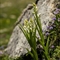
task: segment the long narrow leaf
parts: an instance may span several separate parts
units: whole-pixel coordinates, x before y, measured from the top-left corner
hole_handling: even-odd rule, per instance
[[[34,59],[37,60],[38,60],[38,56],[36,51],[32,48],[33,53],[34,55]]]
[[[48,37],[46,45],[46,52],[48,52],[49,42],[49,37]]]
[[[33,56],[33,55],[27,48],[28,54],[30,54],[32,58]]]
[[[24,29],[22,25],[20,23],[19,27],[25,36],[28,41],[29,39],[28,34]]]

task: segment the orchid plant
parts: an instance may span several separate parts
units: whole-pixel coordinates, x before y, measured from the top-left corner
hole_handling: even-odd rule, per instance
[[[24,34],[28,42],[29,42],[31,49],[31,52],[27,49],[29,54],[32,56],[33,60],[39,60],[39,58],[38,58],[38,53],[37,52],[36,46],[37,46],[37,41],[39,41],[40,45],[42,46],[42,49],[43,49],[43,55],[44,56],[43,59],[45,59],[45,60],[53,60],[56,59],[56,57],[58,55],[58,58],[60,58],[60,50],[59,50],[60,48],[56,48],[57,46],[60,47],[60,45],[58,41],[59,41],[60,38],[60,9],[57,9],[52,13],[55,14],[55,17],[51,19],[54,20],[53,24],[50,25],[47,27],[50,30],[46,32],[44,35],[42,31],[42,24],[41,24],[40,16],[38,16],[37,12],[38,12],[37,7],[35,4],[33,4],[33,11],[34,11],[34,20],[32,18],[28,21],[28,20],[25,20],[25,22],[24,22],[24,26],[23,26],[20,24],[20,28]],[[38,32],[39,38],[36,36],[36,34]],[[43,36],[45,35],[46,37]],[[55,42],[57,42],[56,44]],[[58,43],[58,45],[57,44]],[[54,49],[56,49],[54,50]],[[54,52],[54,51],[56,51]],[[51,22],[50,22],[51,23]],[[57,52],[58,51],[58,52]],[[55,53],[56,52],[56,53]],[[54,55],[55,54],[55,55]]]

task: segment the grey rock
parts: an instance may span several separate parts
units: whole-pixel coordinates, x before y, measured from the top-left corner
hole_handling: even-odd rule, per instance
[[[24,20],[27,19],[29,20],[31,17],[34,19],[34,15],[32,14],[33,12],[33,8],[32,4],[30,4],[26,7],[28,8],[23,9],[25,10],[23,11],[21,16],[19,17],[17,21],[14,29],[9,42],[8,45],[8,46],[5,50],[5,52],[7,52],[11,58],[12,56],[13,58],[18,57],[27,53],[26,47],[28,50],[29,48],[29,52],[31,50],[30,46],[24,35],[20,29],[19,27],[19,23],[23,24]],[[38,12],[38,16],[39,14],[40,16],[42,27],[42,29],[44,32],[48,30],[47,27],[49,24],[49,22],[52,22],[52,17],[54,17],[54,14],[52,13],[56,8],[57,3],[58,5],[58,1],[60,2],[60,0],[42,0],[36,0]]]
[[[21,55],[25,55],[23,54],[27,53],[26,47],[27,48],[30,50],[31,50],[30,46],[29,46],[28,42],[24,36],[24,35],[18,26],[17,25],[13,31],[12,35],[10,39],[10,41],[8,45],[7,52],[8,53],[10,57],[14,57],[15,58],[20,56]],[[23,37],[23,38],[22,39],[22,37]]]

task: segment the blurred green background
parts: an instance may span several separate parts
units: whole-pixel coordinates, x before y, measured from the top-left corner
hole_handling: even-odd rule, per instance
[[[3,46],[7,45],[8,42],[13,30],[14,25],[20,15],[25,7],[30,3],[32,3],[36,1],[34,0],[0,0],[0,47]]]

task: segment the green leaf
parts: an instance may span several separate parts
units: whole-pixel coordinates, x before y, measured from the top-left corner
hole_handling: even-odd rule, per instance
[[[34,60],[38,60],[38,56],[36,51],[32,48],[33,56],[34,56]]]
[[[46,45],[46,52],[48,52],[49,46],[49,37],[48,37]]]
[[[24,29],[22,25],[20,23],[19,27],[23,33],[27,40],[29,40],[29,35]]]
[[[33,56],[33,55],[27,48],[28,54],[30,54],[32,58]]]

